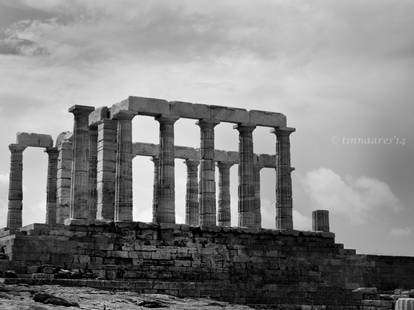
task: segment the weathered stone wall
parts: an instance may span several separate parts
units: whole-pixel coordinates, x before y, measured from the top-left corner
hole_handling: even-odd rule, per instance
[[[367,285],[389,288],[394,282],[414,288],[414,279],[405,273],[413,270],[414,258],[399,258],[358,255],[352,250],[345,250],[342,245],[334,243],[334,235],[330,233],[300,232],[296,231],[286,232],[260,229],[220,228],[200,228],[186,225],[158,224],[135,223],[101,224],[86,226],[60,226],[52,228],[39,224],[30,225],[15,235],[6,235],[0,238],[0,245],[6,245],[6,252],[12,259],[17,273],[35,273],[38,266],[46,264],[83,269],[87,267],[102,279],[135,281],[144,279],[160,285],[160,291],[182,296],[210,296],[222,299],[260,304],[307,303],[326,304],[335,300],[341,305],[352,304],[356,301],[344,290]],[[377,268],[378,272],[367,275]],[[394,269],[388,269],[390,262]]]

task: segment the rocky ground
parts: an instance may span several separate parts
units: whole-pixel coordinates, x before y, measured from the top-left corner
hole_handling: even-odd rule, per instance
[[[65,287],[54,285],[32,286],[22,284],[18,285],[6,285],[0,283],[0,310],[12,309],[13,310],[38,310],[61,309],[89,309],[104,310],[155,309],[184,309],[189,310],[193,309],[212,310],[218,309],[235,310],[244,310],[253,309],[246,306],[230,304],[209,299],[184,299],[166,295],[145,295],[132,292],[116,291],[112,292],[84,287]],[[72,302],[73,306],[62,306],[58,304],[65,304],[69,305]]]

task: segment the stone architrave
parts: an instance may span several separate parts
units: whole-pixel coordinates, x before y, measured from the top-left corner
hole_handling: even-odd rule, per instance
[[[219,187],[218,210],[218,226],[222,226],[227,227],[231,226],[231,214],[230,205],[231,201],[230,192],[230,169],[233,163],[229,162],[217,162],[217,166],[219,171]]]
[[[70,213],[70,220],[82,220],[87,221],[89,217],[88,199],[89,197],[89,144],[90,138],[89,133],[88,118],[89,114],[95,109],[89,106],[74,105],[68,111],[74,114],[73,146],[73,157],[71,179]]]
[[[277,138],[276,147],[276,229],[281,230],[293,230],[292,209],[292,188],[291,173],[292,169],[290,159],[290,134],[296,130],[293,128],[275,128],[273,132],[275,133]]]
[[[54,147],[49,147],[45,151],[48,155],[48,163],[47,184],[47,188],[46,211],[46,224],[53,225],[57,224],[57,210],[56,206],[57,202],[57,173],[58,159],[59,153],[58,149]]]
[[[215,178],[215,161],[214,154],[215,156],[214,141],[214,128],[218,123],[217,121],[210,119],[202,119],[197,122],[200,128],[200,137],[201,141],[200,152],[200,172],[199,193],[200,215],[200,226],[216,226],[216,201]]]
[[[186,197],[186,213],[185,224],[193,226],[199,226],[199,211],[198,188],[198,174],[199,160],[194,160],[188,159],[184,161],[186,165],[187,169]]]
[[[256,126],[249,124],[240,124],[234,127],[239,131],[239,152],[240,160],[238,172],[239,176],[239,186],[238,190],[239,196],[238,208],[239,212],[239,227],[249,227],[247,228],[255,227],[255,194],[254,171],[254,164],[253,141],[252,133]]]
[[[11,154],[10,166],[9,183],[8,203],[7,226],[10,230],[15,230],[22,227],[22,204],[23,194],[22,187],[23,165],[23,152],[26,147],[18,144],[10,144],[9,147]]]

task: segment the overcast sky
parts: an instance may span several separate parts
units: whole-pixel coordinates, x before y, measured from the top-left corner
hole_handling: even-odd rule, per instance
[[[414,1],[396,0],[281,1],[273,0],[175,1],[43,0],[0,0],[0,227],[6,224],[9,157],[8,144],[15,142],[15,132],[22,131],[51,134],[54,138],[62,131],[72,130],[73,116],[66,110],[73,104],[108,106],[132,95],[281,112],[287,116],[289,126],[297,128],[297,132],[291,135],[294,197],[294,227],[310,231],[312,209],[330,209],[331,228],[339,242],[362,253],[414,255],[414,101]],[[24,154],[24,180],[23,223],[44,222],[45,215],[47,155],[40,149],[27,149]],[[149,158],[135,158],[134,163],[134,220],[150,221],[153,166]],[[262,170],[262,202],[263,226],[271,228],[275,227],[275,176],[273,170]],[[158,143],[158,123],[151,118],[135,117],[133,127],[135,141]],[[176,127],[176,145],[199,146],[199,129],[191,120],[178,120]],[[176,160],[176,202],[177,222],[184,222],[185,165]],[[238,136],[230,124],[220,124],[216,129],[216,149],[237,150]],[[275,138],[268,128],[257,128],[254,133],[255,152],[275,154]],[[237,223],[237,166],[231,169],[232,222]]]

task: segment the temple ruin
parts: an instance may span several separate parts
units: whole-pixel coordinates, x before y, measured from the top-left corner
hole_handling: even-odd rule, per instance
[[[399,287],[414,288],[414,258],[359,254],[335,242],[335,235],[330,230],[328,210],[312,211],[312,231],[294,231],[292,217],[292,190],[290,150],[290,135],[296,129],[288,127],[286,117],[278,113],[139,97],[130,97],[110,107],[72,106],[69,111],[74,117],[73,131],[59,134],[54,144],[50,134],[17,133],[16,143],[8,145],[11,155],[7,227],[0,230],[0,245],[7,259],[0,259],[0,272],[11,269],[19,275],[18,281],[30,283],[52,283],[64,285],[81,285],[109,289],[130,289],[146,293],[163,293],[187,297],[207,296],[223,300],[260,306],[307,305],[345,306],[349,309],[360,309],[361,298],[352,293],[352,289],[365,286],[374,286],[384,290]],[[23,196],[22,188],[23,154],[27,147],[43,147],[48,156],[47,191],[45,223],[22,226]],[[154,218],[151,223],[133,222],[133,188],[132,161],[135,156],[147,156],[154,168],[152,209]],[[275,229],[263,229],[260,196],[260,171],[266,167],[276,171]],[[185,211],[185,224],[177,224],[175,216],[175,159],[183,159],[187,169]],[[174,145],[174,124],[181,118],[194,119],[200,131],[200,148],[195,148]],[[159,123],[159,144],[132,141],[132,121],[136,117],[149,116]],[[239,136],[239,152],[215,149],[215,127],[221,123],[232,123]],[[267,127],[274,138],[275,154],[254,154],[253,149],[253,132],[256,127]],[[230,196],[230,168],[238,165],[238,227],[231,227]],[[88,270],[88,278],[76,279],[60,278],[48,271],[63,267],[75,270]],[[218,198],[216,202],[216,182],[218,186]],[[218,181],[215,176],[217,167],[219,175]]]

